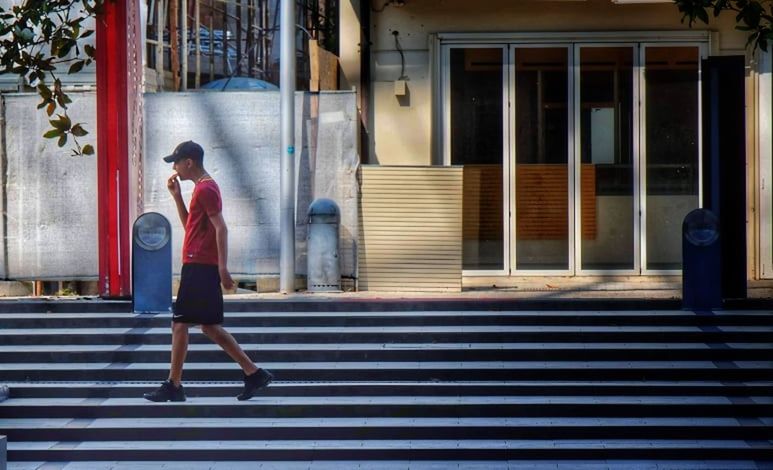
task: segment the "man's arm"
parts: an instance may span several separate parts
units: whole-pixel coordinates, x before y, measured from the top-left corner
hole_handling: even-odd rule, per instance
[[[217,214],[209,217],[210,222],[212,223],[215,229],[218,252],[218,266],[221,282],[226,289],[232,289],[234,284],[227,267],[228,249],[228,244],[227,239],[228,235],[228,231],[224,218],[223,220],[222,212],[218,212]]]
[[[184,229],[185,228],[188,216],[188,212],[181,194],[181,189],[177,173],[175,173],[169,177],[167,181],[167,187],[170,193],[171,193],[176,205],[177,211]]]

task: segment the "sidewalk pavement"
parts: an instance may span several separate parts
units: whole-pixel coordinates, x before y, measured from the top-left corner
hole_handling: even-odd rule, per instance
[[[259,301],[263,300],[297,302],[309,302],[419,300],[467,301],[486,300],[498,301],[526,299],[534,301],[545,300],[603,300],[607,299],[628,300],[667,300],[680,301],[682,295],[681,276],[631,277],[552,277],[514,277],[504,278],[504,286],[502,278],[465,278],[465,288],[460,292],[391,292],[369,291],[345,292],[323,292],[313,293],[301,291],[290,294],[283,294],[276,292],[257,292],[245,289],[226,292],[225,301]],[[113,302],[96,296],[6,296],[0,298],[0,302],[25,301],[76,301]],[[748,298],[758,300],[770,299],[773,307],[773,280],[748,281]]]

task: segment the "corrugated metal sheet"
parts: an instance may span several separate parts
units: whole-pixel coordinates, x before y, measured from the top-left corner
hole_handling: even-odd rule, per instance
[[[359,171],[360,193],[359,289],[374,291],[428,291],[449,292],[460,291],[462,283],[462,193],[463,173],[461,167],[398,167],[362,166]]]

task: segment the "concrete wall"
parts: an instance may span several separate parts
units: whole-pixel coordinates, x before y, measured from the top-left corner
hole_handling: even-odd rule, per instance
[[[13,94],[3,96],[4,106],[5,133],[3,194],[6,199],[6,226],[5,241],[7,258],[3,264],[3,277],[11,279],[88,279],[97,277],[97,238],[96,159],[92,157],[71,157],[70,146],[58,147],[56,139],[41,138],[50,126],[45,112],[35,109],[40,99],[37,95]],[[71,93],[73,103],[68,107],[72,122],[84,122],[90,134],[81,139],[81,144],[96,144],[95,111],[96,96],[92,93]]]
[[[224,201],[224,217],[229,227],[229,267],[234,275],[241,277],[279,273],[279,152],[280,132],[278,92],[240,92],[218,93],[193,92],[189,93],[147,94],[145,98],[145,211],[159,211],[171,220],[173,228],[173,265],[179,270],[183,231],[172,200],[164,184],[171,173],[171,165],[163,162],[162,157],[171,153],[178,142],[191,139],[200,143],[205,151],[205,167],[219,184]],[[356,168],[359,160],[356,150],[356,111],[354,93],[320,93],[318,119],[310,119],[314,97],[299,92],[296,96],[296,135],[298,186],[296,241],[297,253],[296,273],[305,273],[306,209],[315,197],[328,197],[336,201],[342,209],[341,248],[342,276],[353,277],[356,271],[357,209]],[[183,196],[188,201],[193,188],[192,182],[182,182]]]
[[[220,185],[224,200],[224,216],[229,226],[229,267],[238,278],[253,279],[255,275],[278,274],[279,227],[279,92],[247,93],[197,93],[146,94],[145,99],[145,159],[143,171],[145,210],[162,212],[172,222],[174,265],[178,273],[183,231],[165,184],[172,167],[161,160],[182,140],[195,139],[205,148],[205,165]],[[46,113],[34,109],[39,97],[29,94],[4,95],[6,178],[3,184],[7,207],[6,259],[0,264],[2,277],[12,279],[91,279],[98,275],[97,257],[96,157],[70,157],[68,147],[58,148],[55,141],[41,138],[48,126]],[[359,160],[357,152],[355,94],[350,92],[328,92],[315,96],[298,93],[296,97],[296,138],[298,178],[297,273],[305,273],[306,209],[315,197],[328,197],[337,201],[342,210],[341,251],[343,276],[354,277],[356,272],[356,242],[358,235],[356,170]],[[91,133],[82,143],[95,143],[96,96],[91,93],[74,93],[70,112],[75,122],[85,122]],[[184,196],[188,199],[192,191],[192,183],[183,182]]]

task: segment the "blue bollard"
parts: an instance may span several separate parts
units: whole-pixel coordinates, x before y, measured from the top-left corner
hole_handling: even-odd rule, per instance
[[[682,269],[683,277],[683,309],[697,311],[708,311],[722,308],[721,269],[721,251],[719,225],[719,220],[714,213],[706,209],[695,209],[685,216],[682,227],[683,237],[683,265]]]
[[[172,301],[172,264],[171,241],[171,226],[169,222],[163,215],[153,212],[149,212],[138,217],[133,226],[133,270],[132,274],[133,284],[133,304],[135,313],[171,313]]]

